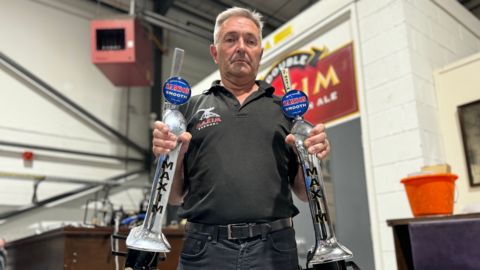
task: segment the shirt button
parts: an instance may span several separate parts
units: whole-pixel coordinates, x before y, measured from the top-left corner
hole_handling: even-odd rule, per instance
[[[234,102],[234,106],[238,106],[239,103],[238,102]]]

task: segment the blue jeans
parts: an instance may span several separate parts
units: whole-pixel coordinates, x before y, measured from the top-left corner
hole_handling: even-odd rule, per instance
[[[177,270],[196,270],[200,269],[205,270],[215,269],[224,270],[298,270],[298,259],[295,238],[295,232],[293,228],[287,228],[282,230],[276,231],[268,234],[263,237],[261,236],[239,240],[229,240],[225,238],[219,237],[215,240],[213,235],[201,234],[194,233],[187,231],[185,237],[184,244],[180,256],[179,265]]]

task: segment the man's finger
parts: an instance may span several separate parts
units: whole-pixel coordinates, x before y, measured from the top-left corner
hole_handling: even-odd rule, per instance
[[[162,132],[157,129],[156,128],[153,132],[153,134],[154,138],[166,140],[174,141],[176,140],[176,136],[174,134],[170,133],[164,133]]]
[[[164,133],[168,133],[169,131],[169,130],[168,126],[164,123],[160,121],[156,121],[155,124],[155,128],[160,131]]]
[[[309,132],[308,136],[311,137],[321,133],[325,131],[325,126],[323,124],[319,124],[317,125]]]
[[[305,140],[304,145],[307,147],[319,144],[323,144],[327,137],[327,135],[323,132],[319,134],[311,137],[309,139]]]
[[[290,134],[286,137],[285,141],[289,144],[293,145],[295,141],[294,136],[291,134]]]
[[[179,136],[178,141],[182,141],[185,145],[185,143],[189,143],[192,137],[192,136],[189,132],[185,132],[183,133]]]
[[[162,154],[168,154],[170,151],[170,149],[168,149],[156,146],[153,146],[153,151],[154,153],[157,157]]]
[[[154,146],[169,149],[174,149],[176,146],[176,142],[174,141],[158,139],[154,139],[153,142],[153,144]]]

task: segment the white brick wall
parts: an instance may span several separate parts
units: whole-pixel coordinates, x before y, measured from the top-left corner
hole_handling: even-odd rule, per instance
[[[435,90],[432,73],[435,69],[479,51],[480,40],[454,18],[430,0],[398,0],[392,1],[364,0],[357,2],[358,21],[360,36],[364,79],[372,161],[380,235],[383,269],[388,270],[396,269],[392,230],[386,224],[386,220],[391,219],[412,217],[408,199],[400,180],[410,173],[419,171],[422,166],[443,163],[445,159],[438,118]]]

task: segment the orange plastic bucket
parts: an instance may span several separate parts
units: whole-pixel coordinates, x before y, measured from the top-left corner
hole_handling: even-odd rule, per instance
[[[435,174],[425,174],[412,176],[402,179],[400,182],[404,184],[414,217],[433,215],[445,215],[453,213],[454,196],[455,186],[454,182],[458,177],[457,175],[446,173],[439,173]]]

